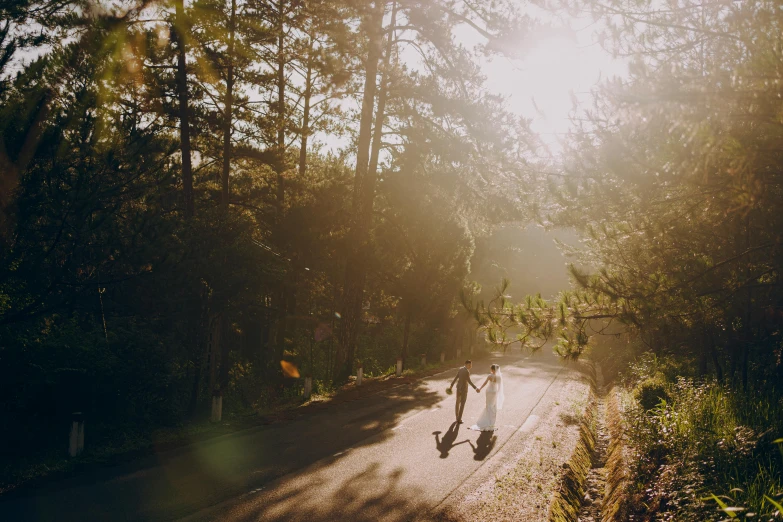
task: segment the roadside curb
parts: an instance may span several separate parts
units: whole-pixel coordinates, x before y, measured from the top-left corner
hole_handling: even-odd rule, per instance
[[[548,522],[578,522],[588,484],[588,475],[593,467],[598,435],[598,421],[602,422],[603,430],[608,433],[608,446],[602,451],[605,480],[600,498],[600,510],[595,522],[625,522],[628,518],[628,508],[629,490],[631,485],[627,449],[625,442],[625,428],[622,413],[622,388],[604,380],[601,366],[597,363],[591,363],[595,377],[592,383],[589,403],[580,426],[580,438],[570,460],[564,467],[564,474],[561,479],[559,490],[551,505]],[[599,406],[603,412],[598,411]]]
[[[629,491],[631,484],[629,471],[626,456],[626,448],[624,434],[625,430],[623,422],[620,390],[613,386],[608,393],[606,405],[607,411],[607,426],[610,437],[606,466],[607,470],[607,479],[604,506],[603,522],[622,522],[628,519],[628,505]]]
[[[598,407],[597,386],[603,384],[599,381],[600,369],[597,373],[594,363],[590,365],[592,371],[591,387],[589,400],[579,427],[579,438],[569,461],[563,465],[563,472],[557,492],[550,506],[547,521],[552,522],[577,522],[584,494],[588,474],[592,467],[592,457],[596,444],[596,430],[595,419]]]

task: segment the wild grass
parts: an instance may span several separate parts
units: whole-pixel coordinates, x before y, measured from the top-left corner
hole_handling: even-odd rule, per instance
[[[771,520],[781,516],[776,504],[783,495],[783,460],[777,439],[783,432],[783,394],[776,388],[738,390],[712,381],[680,376],[670,380],[676,372],[663,372],[662,367],[669,369],[675,365],[648,357],[635,364],[630,377],[637,381],[633,405],[626,412],[629,429],[629,442],[637,454],[635,493],[632,500],[636,514],[643,520],[717,520],[727,519]],[[639,388],[649,385],[650,378],[663,385],[663,396],[651,410],[641,404],[645,395]]]

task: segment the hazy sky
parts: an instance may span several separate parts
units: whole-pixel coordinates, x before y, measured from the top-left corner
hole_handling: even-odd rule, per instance
[[[544,13],[530,7],[532,16],[541,18],[548,27],[542,27],[520,41],[519,58],[498,57],[482,65],[489,89],[507,97],[509,109],[518,114],[532,119],[531,128],[539,134],[553,153],[560,152],[560,143],[572,125],[569,117],[574,109],[574,100],[589,105],[591,92],[599,82],[613,76],[625,76],[627,68],[626,62],[615,59],[601,48],[597,41],[598,26],[589,19],[574,19],[556,20]],[[516,299],[521,299],[524,295],[540,293],[547,299],[570,286],[566,260],[554,242],[555,238],[573,244],[578,241],[576,233],[566,230],[547,231],[532,225],[527,227],[511,226],[498,228],[489,241],[490,249],[488,257],[474,267],[472,277],[480,282],[488,292],[505,276],[511,280],[510,294]],[[460,36],[468,46],[478,41],[476,35],[468,32]]]
[[[597,41],[598,25],[588,18],[578,18],[556,19],[534,7],[528,7],[530,15],[541,20],[542,27],[521,39],[519,47],[520,57],[516,59],[498,57],[484,63],[483,68],[489,89],[508,97],[509,109],[532,120],[532,127],[556,153],[559,148],[556,141],[566,134],[570,127],[569,115],[572,111],[574,98],[582,103],[589,102],[590,93],[599,81],[614,76],[624,76],[627,66],[623,61],[615,59],[601,48]],[[466,33],[464,39],[469,46],[474,37]]]
[[[566,230],[546,231],[540,227],[532,225],[527,227],[509,225],[504,227],[498,227],[489,238],[482,240],[481,251],[472,263],[470,279],[475,280],[482,285],[482,298],[489,299],[494,295],[494,289],[504,277],[510,280],[511,285],[507,294],[516,302],[521,301],[525,295],[539,293],[545,298],[551,298],[561,291],[569,288],[570,282],[565,258],[552,240],[555,238],[573,245],[578,239],[574,233]]]

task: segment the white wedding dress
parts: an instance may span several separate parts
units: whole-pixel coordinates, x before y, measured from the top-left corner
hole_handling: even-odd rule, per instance
[[[485,408],[477,422],[468,429],[480,431],[493,431],[497,430],[496,424],[498,411],[502,409],[504,401],[504,392],[502,376],[499,370],[492,376],[490,376],[490,381],[486,389],[486,404]]]

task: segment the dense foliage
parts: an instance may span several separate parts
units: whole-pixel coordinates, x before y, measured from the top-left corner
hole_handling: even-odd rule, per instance
[[[723,520],[728,518],[777,520],[783,482],[783,457],[780,439],[775,435],[783,430],[780,389],[768,384],[744,391],[722,385],[714,380],[695,377],[693,365],[673,355],[658,357],[648,352],[637,358],[624,373],[624,380],[634,392],[625,396],[625,409],[627,441],[631,452],[628,509],[634,520]]]

